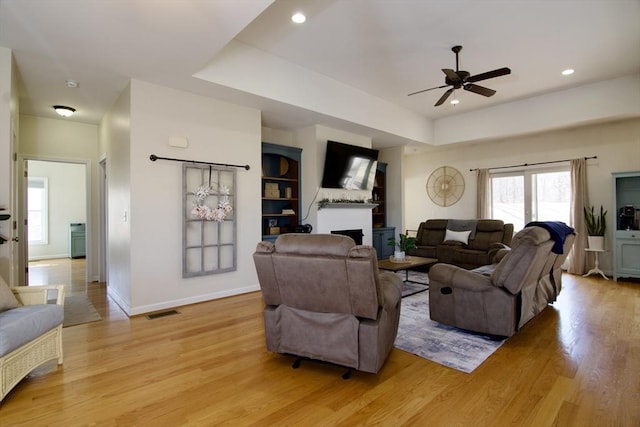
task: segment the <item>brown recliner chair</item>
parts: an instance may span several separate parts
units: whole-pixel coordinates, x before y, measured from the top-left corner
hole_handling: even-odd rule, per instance
[[[445,264],[434,265],[430,271],[429,307],[432,320],[464,329],[497,336],[511,336],[528,321],[544,309],[547,304],[554,301],[560,289],[559,268],[573,242],[574,235],[567,236],[564,253],[560,256],[551,252],[554,243],[548,231],[540,227],[528,227],[515,234],[511,247],[489,275]]]
[[[316,234],[285,234],[279,236],[275,242],[260,242],[253,256],[265,304],[264,317],[267,350],[272,352],[287,354],[328,362],[366,372],[375,373],[379,371],[392,348],[398,329],[401,299],[401,280],[396,275],[378,270],[375,248],[367,246],[356,246],[352,238],[340,235]]]

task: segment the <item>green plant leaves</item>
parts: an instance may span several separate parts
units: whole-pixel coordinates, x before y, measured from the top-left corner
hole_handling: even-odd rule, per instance
[[[601,206],[599,215],[596,215],[594,206],[591,206],[589,210],[584,206],[584,215],[585,223],[587,231],[590,236],[604,236],[606,229],[606,215],[608,211],[605,211],[602,205]]]

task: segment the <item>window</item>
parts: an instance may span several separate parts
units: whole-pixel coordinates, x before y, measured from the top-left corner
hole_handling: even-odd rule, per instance
[[[506,223],[514,223],[514,231],[520,231],[529,221],[561,221],[570,224],[571,180],[569,166],[561,168],[530,170],[495,174],[491,174],[491,217],[502,220]]]
[[[28,240],[30,244],[48,244],[48,182],[47,178],[41,177],[28,177],[27,203],[28,209]]]

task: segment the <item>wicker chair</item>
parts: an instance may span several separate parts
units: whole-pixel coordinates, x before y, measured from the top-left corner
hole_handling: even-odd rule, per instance
[[[20,287],[9,288],[22,306],[0,312],[0,401],[27,375],[37,367],[50,360],[56,359],[59,365],[63,363],[62,333],[64,310],[64,285],[50,285],[48,286]],[[48,304],[49,291],[57,291],[56,304]],[[28,326],[20,327],[21,322]],[[20,333],[15,332],[20,329]]]

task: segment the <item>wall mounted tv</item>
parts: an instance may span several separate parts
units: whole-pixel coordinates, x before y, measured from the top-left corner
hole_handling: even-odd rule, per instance
[[[322,188],[337,188],[349,190],[372,190],[374,181],[378,155],[378,150],[345,144],[333,141],[327,141],[326,153],[322,183]]]

